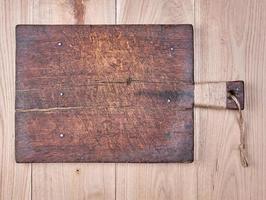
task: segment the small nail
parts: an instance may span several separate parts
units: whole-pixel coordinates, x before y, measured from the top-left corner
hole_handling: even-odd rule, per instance
[[[64,134],[62,132],[59,136],[61,137],[59,138],[63,138],[64,136]]]
[[[166,101],[169,103],[172,101],[169,99]]]
[[[62,92],[60,92],[60,96],[63,96],[65,94]]]
[[[57,44],[58,46],[62,46],[62,42],[58,42]]]

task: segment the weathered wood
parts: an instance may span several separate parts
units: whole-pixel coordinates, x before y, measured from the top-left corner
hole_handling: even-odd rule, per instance
[[[126,164],[122,163],[116,164],[116,200],[135,200],[139,199],[144,200],[175,200],[179,199],[192,200],[197,200],[197,159],[194,153],[194,161],[192,164],[186,165],[178,163],[172,164]],[[117,0],[117,22],[120,24],[170,24],[183,24],[187,23],[192,24],[194,23],[194,17],[193,13],[194,7],[194,0],[154,0],[150,1],[144,0]],[[197,137],[194,136],[194,151],[197,155]],[[198,127],[194,126],[194,135]]]
[[[101,82],[124,82],[130,79],[148,82],[166,82],[168,81],[193,83],[193,38],[191,25],[161,25],[101,26],[24,26],[17,26],[17,34],[16,89],[21,90],[38,89],[63,86],[66,87],[76,87],[94,84]]]
[[[192,107],[193,101],[193,85],[189,85],[185,83],[147,83],[130,81],[132,82],[130,84],[126,82],[116,83],[103,83],[86,86],[75,87],[45,88],[41,90],[17,90],[16,101],[16,106],[17,110],[30,109],[47,109],[52,108],[79,107],[88,107],[92,108],[97,107],[130,107],[139,106],[147,104],[147,106],[159,106],[167,104],[172,108],[178,107],[176,108],[188,109]],[[226,97],[224,90],[224,97]]]
[[[32,183],[32,200],[59,200],[57,199],[72,200],[90,199],[97,200],[115,200],[116,196],[116,188],[115,184],[116,180],[115,175],[115,164],[80,163],[57,163],[53,164],[49,163],[32,163],[32,178],[30,179]],[[26,3],[33,7],[31,11],[26,12],[30,17],[26,18],[32,19],[35,24],[74,24],[82,22],[76,17],[78,12],[82,12],[85,16],[80,19],[86,24],[111,24],[115,23],[115,0],[95,0],[85,1],[81,0],[69,1],[56,1],[52,0],[38,1],[28,1],[22,0],[24,8]]]
[[[17,149],[16,154],[18,162],[22,161],[33,162],[84,162],[88,161],[99,162],[164,162],[187,161],[187,159],[193,157],[193,131],[191,110],[182,111],[165,106],[150,108],[137,106],[132,108],[103,108],[59,110],[46,112],[18,112],[16,116],[16,131],[17,135],[16,142]]]
[[[210,107],[219,109],[225,109],[226,107],[226,97],[227,99],[226,90],[226,82],[209,82],[205,83],[196,83],[195,86],[195,98],[194,103],[195,107],[201,107],[210,108]]]
[[[226,89],[227,93],[230,93],[236,97],[239,102],[241,110],[245,109],[244,108],[244,101],[245,97],[244,88],[244,81],[230,81],[226,82]],[[227,97],[226,102],[226,108],[229,109],[237,109],[237,107],[235,103],[230,97]]]
[[[194,96],[193,73],[193,31],[191,25],[142,25],[120,26],[26,26],[17,26],[16,95],[16,161],[21,162],[191,162],[193,158],[193,102]]]
[[[224,82],[222,81],[220,82],[208,82],[196,83],[195,86],[195,94],[194,105],[197,107],[213,108],[222,109],[233,109],[233,110],[237,109],[235,102],[231,99],[229,94],[231,94],[235,96],[239,102],[240,106],[243,111],[244,107],[244,97],[245,99],[244,90],[244,81],[228,81]]]

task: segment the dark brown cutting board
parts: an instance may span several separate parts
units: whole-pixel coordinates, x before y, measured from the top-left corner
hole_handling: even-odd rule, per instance
[[[16,142],[16,162],[189,162],[193,161],[193,108],[194,96],[193,73],[193,30],[191,25],[73,25],[19,25],[16,29],[16,109],[15,120]]]

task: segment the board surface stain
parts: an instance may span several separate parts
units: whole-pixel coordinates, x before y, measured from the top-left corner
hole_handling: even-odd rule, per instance
[[[16,34],[17,47],[16,72],[16,161],[21,162],[189,162],[193,161],[193,104],[194,100],[193,61],[193,31],[191,25],[159,25],[79,26],[36,26],[25,25],[17,27]]]

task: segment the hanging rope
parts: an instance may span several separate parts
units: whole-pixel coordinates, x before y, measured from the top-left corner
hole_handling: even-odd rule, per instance
[[[239,146],[240,156],[240,160],[243,167],[248,167],[248,163],[246,147],[245,143],[246,139],[245,130],[245,122],[242,113],[239,101],[238,100],[233,94],[229,93],[229,98],[231,98],[233,100],[237,107],[238,108],[239,116],[238,122],[240,131],[240,142]]]

